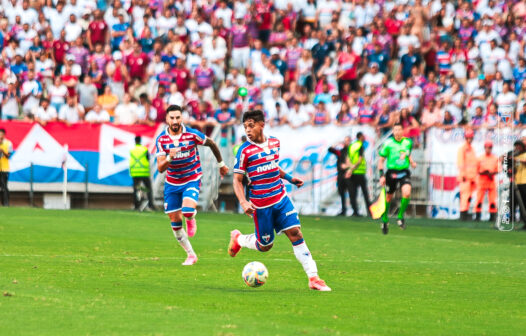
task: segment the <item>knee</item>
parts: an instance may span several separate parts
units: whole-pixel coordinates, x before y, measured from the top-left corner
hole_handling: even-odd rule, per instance
[[[298,228],[294,228],[287,231],[287,235],[291,242],[293,243],[303,239],[303,237],[300,229]]]
[[[270,250],[273,246],[273,243],[263,246],[258,242],[257,245],[258,250],[262,252],[266,252]]]
[[[190,207],[183,207],[182,210],[182,215],[186,218],[191,218],[195,215],[196,211],[194,208]]]

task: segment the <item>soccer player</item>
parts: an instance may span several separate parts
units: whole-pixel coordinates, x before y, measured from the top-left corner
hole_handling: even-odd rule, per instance
[[[218,147],[215,142],[197,130],[189,128],[182,124],[182,108],[176,105],[172,105],[167,108],[166,117],[167,128],[156,139],[158,167],[159,172],[167,171],[164,192],[164,203],[165,213],[169,216],[174,235],[187,254],[187,258],[182,265],[193,265],[198,260],[188,238],[194,236],[197,228],[195,219],[196,209],[200,188],[200,180],[202,173],[197,145],[208,146],[212,151],[218,163],[220,173],[222,177],[228,173],[228,168],[223,161]],[[182,226],[182,216],[185,217],[188,235],[185,232]]]
[[[400,186],[402,193],[401,205],[398,215],[397,224],[403,231],[405,228],[404,214],[409,204],[411,193],[411,187],[409,166],[416,168],[416,163],[411,159],[412,142],[409,138],[403,137],[403,128],[401,124],[395,124],[393,127],[393,137],[389,138],[383,145],[379,152],[380,184],[383,186],[387,185],[386,192],[386,205],[384,214],[382,216],[382,230],[383,234],[388,234],[388,215],[390,203],[397,188]],[[384,175],[384,165],[387,160],[387,171]]]
[[[278,234],[285,233],[293,245],[294,254],[303,267],[309,279],[309,287],[314,290],[331,291],[324,281],[318,277],[317,266],[303,238],[300,228],[300,223],[297,212],[286,193],[282,179],[299,187],[303,186],[303,181],[284,172],[279,166],[279,157],[280,143],[277,138],[265,136],[263,132],[265,124],[263,111],[259,110],[245,112],[242,120],[248,140],[240,148],[237,154],[234,169],[234,191],[245,213],[253,218],[255,225],[255,234],[244,235],[238,230],[232,231],[228,252],[230,256],[235,257],[242,247],[264,252],[271,249],[274,239],[274,231]],[[242,183],[244,175],[248,176],[250,201],[246,199]]]

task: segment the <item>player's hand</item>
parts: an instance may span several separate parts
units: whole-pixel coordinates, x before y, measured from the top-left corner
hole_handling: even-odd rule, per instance
[[[345,178],[350,178],[352,175],[352,171],[348,170],[347,170],[345,174]]]
[[[298,178],[292,178],[291,183],[295,185],[299,188],[303,186],[304,185],[304,181]]]
[[[174,148],[171,148],[169,154],[172,158],[174,158],[180,150],[180,148],[178,147]]]
[[[379,182],[381,186],[385,186],[386,179],[385,176],[381,176],[379,180]]]
[[[222,178],[229,172],[229,168],[226,166],[222,166],[224,167],[219,168],[219,171]]]
[[[417,163],[415,161],[411,161],[411,164],[410,162],[412,169],[413,167],[413,169],[417,167]]]
[[[255,212],[255,208],[251,202],[247,201],[243,202],[242,201],[241,205],[245,214],[246,214],[250,217],[252,217],[254,212]]]

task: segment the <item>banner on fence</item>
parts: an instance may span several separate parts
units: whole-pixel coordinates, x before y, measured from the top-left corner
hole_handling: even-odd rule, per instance
[[[67,159],[68,177],[68,182],[87,182],[95,184],[121,186],[130,186],[132,182],[129,172],[129,151],[135,144],[135,136],[139,134],[142,138],[142,143],[153,150],[157,128],[144,125],[125,126],[106,124],[90,124],[84,123],[69,125],[57,122],[49,123],[44,127],[39,124],[14,121],[0,123],[0,128],[4,128],[7,132],[6,137],[13,142],[15,152],[10,160],[10,181],[21,182],[29,182],[32,177],[34,183],[45,183],[62,182],[63,176],[63,163]],[[67,144],[68,152],[64,151]]]

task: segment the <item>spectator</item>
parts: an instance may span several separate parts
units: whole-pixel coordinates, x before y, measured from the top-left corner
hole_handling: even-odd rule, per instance
[[[115,96],[120,100],[125,92],[125,83],[129,83],[131,79],[127,69],[125,65],[122,60],[124,55],[119,51],[115,51],[113,54],[113,62],[109,62],[106,67],[106,74],[108,78],[108,85],[111,89]]]
[[[21,99],[18,91],[16,88],[16,77],[12,76],[8,76],[6,80],[7,85],[7,89],[4,93],[2,99],[1,110],[2,116],[1,120],[10,120],[17,119],[19,115],[19,106]]]
[[[83,106],[78,103],[77,96],[70,96],[68,95],[67,99],[67,103],[60,108],[58,116],[59,120],[69,125],[70,124],[78,123],[79,121],[83,120],[85,112]]]
[[[97,104],[96,104],[91,111],[88,112],[85,117],[85,121],[91,123],[101,123],[108,122],[110,121],[110,117],[109,113],[105,110],[102,109],[101,105]]]
[[[96,103],[98,98],[98,91],[96,86],[92,82],[92,77],[85,75],[87,76],[83,76],[82,81],[78,86],[79,99],[79,103],[84,107],[87,112],[92,109]]]
[[[60,76],[56,76],[53,84],[48,89],[48,96],[50,100],[50,104],[59,112],[61,108],[65,103],[67,94],[68,94],[68,89],[62,82]]]
[[[140,105],[138,106],[137,113],[137,122],[140,124],[153,125],[157,117],[157,112],[150,102],[147,95],[143,93],[140,97]]]
[[[101,106],[103,110],[107,111],[110,115],[110,117],[114,117],[114,111],[119,102],[119,98],[113,93],[111,88],[108,84],[104,89],[104,93],[98,97],[97,102]]]
[[[38,104],[43,92],[41,83],[36,79],[34,71],[28,71],[27,80],[22,84],[21,89],[21,100],[24,101],[22,110],[25,116],[33,114],[33,110]]]
[[[41,98],[40,103],[38,107],[35,111],[35,121],[44,126],[49,122],[52,122],[57,120],[58,116],[57,110],[52,106],[47,98]]]
[[[129,94],[125,94],[121,103],[116,106],[115,111],[115,117],[114,121],[116,124],[127,125],[131,125],[137,123],[137,111],[138,107],[135,102],[131,101],[131,97]]]

